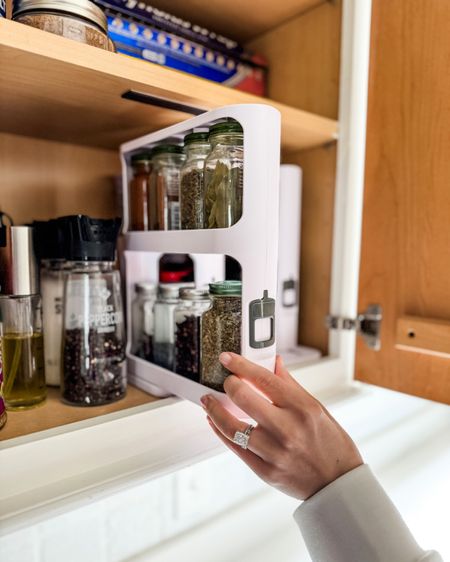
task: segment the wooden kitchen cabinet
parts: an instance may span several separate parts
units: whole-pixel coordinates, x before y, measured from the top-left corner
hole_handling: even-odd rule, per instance
[[[450,51],[444,28],[450,14],[445,0],[396,0],[392,2],[361,0],[292,0],[275,5],[268,1],[243,16],[240,0],[177,2],[154,0],[153,4],[239,39],[266,56],[270,65],[269,92],[266,100],[152,64],[86,46],[6,20],[0,20],[0,55],[2,74],[0,86],[0,209],[13,215],[17,223],[77,212],[110,218],[121,211],[113,179],[120,173],[118,146],[122,142],[188,118],[189,107],[206,110],[230,104],[266,102],[280,110],[282,123],[282,162],[299,164],[304,169],[300,295],[299,343],[320,349],[323,358],[311,364],[292,367],[293,376],[318,397],[355,389],[354,379],[449,403],[449,362],[445,320],[450,320],[449,277],[449,159],[448,73],[445,65]],[[18,431],[0,432],[0,480],[16,483],[0,490],[0,519],[14,528],[24,517],[35,516],[64,502],[78,502],[93,489],[114,490],[128,482],[171,471],[222,450],[196,406],[172,398],[159,400],[132,390],[129,402],[86,415],[53,417],[46,410],[44,424],[30,423],[25,429],[17,414]],[[381,351],[367,350],[355,334],[356,317],[370,304],[382,305]],[[416,329],[431,320],[431,327],[408,352],[400,332],[413,315]],[[128,89],[177,104],[176,109],[126,100],[122,96]],[[438,343],[424,353],[424,344],[437,333],[433,321],[440,320]],[[26,465],[25,458],[34,458],[32,479]]]
[[[359,309],[364,310],[369,303],[379,303],[383,308],[380,351],[372,351],[358,341],[355,375],[356,379],[433,400],[450,403],[450,110],[448,61],[450,57],[448,26],[450,19],[450,4],[445,0],[397,0],[390,2],[375,0],[373,4],[367,134],[365,185],[359,301]]]

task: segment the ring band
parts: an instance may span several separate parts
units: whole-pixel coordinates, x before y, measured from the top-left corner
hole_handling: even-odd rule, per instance
[[[252,430],[256,427],[251,424],[249,424],[245,430],[246,431],[240,432],[242,431],[236,431],[232,442],[240,446],[244,450],[248,448],[249,438],[250,440],[250,435],[252,431]]]

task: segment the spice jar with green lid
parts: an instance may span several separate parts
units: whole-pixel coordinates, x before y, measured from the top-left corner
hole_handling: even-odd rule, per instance
[[[184,288],[180,290],[180,302],[177,306],[174,313],[175,329],[175,372],[199,383],[201,355],[200,349],[201,339],[201,325],[203,313],[209,308],[211,303],[208,289],[198,289]]]
[[[242,217],[243,199],[243,128],[237,121],[227,121],[211,126],[209,134],[209,139],[211,146],[211,151],[205,162],[205,176],[204,219],[205,228],[226,228],[235,224]]]
[[[107,36],[107,19],[103,11],[90,0],[14,0],[13,9],[13,19],[18,22],[55,34],[106,50],[114,50],[114,46]]]
[[[194,132],[185,136],[184,141],[184,149],[186,156],[186,161],[181,171],[180,200],[180,216],[182,229],[203,229],[204,225],[204,162],[210,151],[210,146],[207,132]]]
[[[133,177],[130,182],[128,193],[128,226],[129,230],[152,230],[152,220],[155,221],[155,212],[152,213],[151,203],[155,204],[154,199],[151,195],[150,188],[151,152],[147,151],[134,154],[131,158],[131,166],[133,170]]]
[[[224,281],[210,284],[211,307],[203,314],[201,332],[201,373],[200,380],[201,384],[222,392],[225,379],[230,373],[219,361],[219,357],[222,352],[228,352],[241,353],[241,345],[242,305],[241,301],[242,285],[241,281]]]
[[[180,229],[180,210],[179,206],[180,190],[180,174],[181,168],[185,161],[185,155],[181,146],[172,144],[157,145],[153,150],[151,180],[151,191],[155,193],[156,209],[156,213],[155,230],[176,230]]]

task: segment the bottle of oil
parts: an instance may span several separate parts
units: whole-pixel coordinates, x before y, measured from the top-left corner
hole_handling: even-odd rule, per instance
[[[0,238],[0,341],[3,369],[3,396],[7,409],[16,410],[29,408],[39,404],[45,400],[46,396],[42,324],[41,298],[38,289],[37,268],[33,248],[31,227],[19,226],[1,227]]]

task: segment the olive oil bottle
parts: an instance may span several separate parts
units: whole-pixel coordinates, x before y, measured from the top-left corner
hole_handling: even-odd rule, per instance
[[[32,228],[23,226],[5,226],[0,223],[0,352],[2,360],[3,380],[2,391],[7,410],[27,409],[43,402],[46,396],[42,322],[42,305],[39,290],[36,259],[34,254]]]
[[[3,394],[7,409],[12,410],[30,408],[42,402],[46,396],[43,337],[41,333],[37,332],[30,335],[18,333],[6,333],[0,340],[2,344],[4,377]]]

